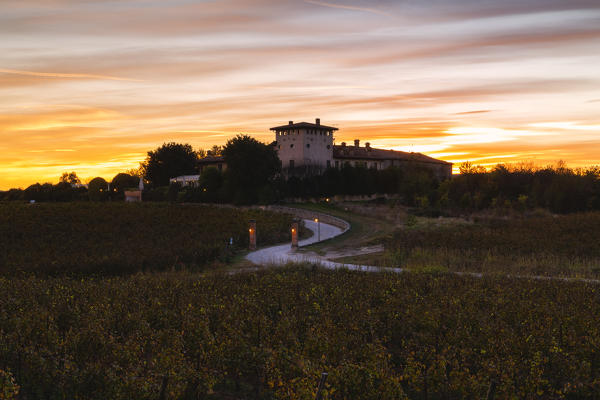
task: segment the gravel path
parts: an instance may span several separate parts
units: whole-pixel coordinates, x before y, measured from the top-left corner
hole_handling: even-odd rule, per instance
[[[299,253],[291,249],[291,242],[289,243],[265,248],[249,253],[246,257],[246,259],[257,265],[268,266],[280,266],[290,262],[297,263],[306,262],[319,265],[328,269],[337,269],[341,268],[351,270],[369,272],[392,272],[396,273],[408,271],[402,268],[393,268],[351,264],[347,264],[330,261],[325,258],[312,253]],[[600,284],[600,280],[595,279],[562,277],[534,276],[506,275],[507,278],[537,280],[551,280],[567,282],[582,282],[596,284]],[[343,229],[327,224],[320,222],[320,242],[337,236],[343,233]],[[300,247],[306,246],[315,243],[319,241],[317,234],[318,230],[317,223],[312,220],[304,219],[305,226],[314,233],[312,236],[299,242]],[[459,272],[455,271],[450,273],[461,276],[470,276],[478,278],[483,278],[485,274],[472,272]],[[344,254],[338,254],[337,256],[344,256]]]
[[[335,269],[342,268],[370,272],[380,272],[384,271],[395,272],[402,272],[402,268],[386,268],[371,266],[339,263],[328,260],[315,254],[305,254],[292,250],[291,243],[264,248],[250,253],[246,256],[246,259],[257,265],[281,265],[290,262],[307,262],[317,264],[329,269]],[[320,242],[337,236],[343,233],[343,229],[321,222],[320,225]],[[304,219],[305,227],[313,232],[312,237],[299,241],[299,246],[302,247],[318,242],[318,224],[312,220]]]

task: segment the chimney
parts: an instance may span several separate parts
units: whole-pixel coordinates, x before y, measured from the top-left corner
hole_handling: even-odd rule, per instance
[[[354,145],[357,149],[359,146],[360,141],[359,139],[355,139],[354,141]]]
[[[368,142],[365,143],[365,149],[366,147],[367,151],[370,151],[371,150],[370,145],[370,143]]]
[[[316,125],[320,125],[320,118],[316,118]]]
[[[293,125],[293,121],[289,121],[289,125]]]

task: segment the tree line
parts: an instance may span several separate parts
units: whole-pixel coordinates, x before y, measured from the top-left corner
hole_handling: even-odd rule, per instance
[[[275,173],[265,185],[257,185],[253,191],[252,201],[267,204],[291,198],[308,199],[323,199],[339,195],[395,195],[401,204],[418,209],[422,212],[434,215],[457,212],[470,212],[482,210],[523,211],[539,208],[547,209],[555,213],[565,213],[600,210],[600,167],[570,168],[561,162],[554,166],[536,167],[527,164],[511,165],[498,164],[489,171],[467,162],[460,165],[461,173],[441,182],[430,169],[417,164],[400,167],[390,167],[382,170],[370,169],[363,166],[343,165],[340,169],[330,168],[319,174],[284,175]],[[195,187],[172,186],[168,198],[173,201],[202,202],[235,202],[240,199],[231,197],[226,185],[228,175],[231,171],[221,172],[214,168],[206,168]]]
[[[116,174],[110,183],[99,177],[92,179],[87,189],[79,187],[76,173],[65,173],[58,184],[34,184],[24,190],[14,189],[0,193],[0,200],[70,201],[77,200],[122,200],[125,188],[137,188],[140,176],[145,180],[144,200],[247,204],[268,204],[291,198],[315,199],[343,195],[366,195],[387,194],[396,195],[401,203],[433,214],[456,210],[467,211],[490,209],[508,209],[521,210],[544,208],[557,213],[600,210],[600,167],[570,168],[561,162],[554,166],[538,167],[527,164],[510,165],[498,164],[490,170],[467,162],[460,165],[460,174],[441,182],[431,170],[418,164],[379,170],[345,164],[339,169],[333,167],[318,173],[288,171],[284,175],[275,148],[246,135],[238,135],[227,142],[223,147],[215,146],[210,150],[194,150],[191,145],[170,142],[150,151],[138,170]],[[207,155],[220,155],[227,167],[224,171],[209,167],[199,173],[198,160]],[[194,185],[183,187],[179,184],[170,184],[170,177],[200,174]]]

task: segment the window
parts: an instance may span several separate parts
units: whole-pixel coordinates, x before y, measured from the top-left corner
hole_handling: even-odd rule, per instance
[[[329,168],[331,167],[331,162],[332,161],[328,160],[326,162],[326,167]]]
[[[223,167],[222,163],[219,163],[218,166],[218,170],[221,171],[222,171],[222,167]]]
[[[290,143],[290,148],[293,148],[294,146],[293,142],[291,145]]]
[[[289,163],[289,168],[292,169],[294,168],[294,160],[290,160]]]
[[[329,145],[327,145],[327,149],[330,149],[332,147]]]
[[[309,148],[310,148],[310,144],[306,144],[306,147]]]
[[[339,168],[339,161],[336,160],[335,163],[335,167],[336,169]]]

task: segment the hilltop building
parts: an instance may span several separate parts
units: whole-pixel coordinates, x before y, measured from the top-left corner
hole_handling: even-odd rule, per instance
[[[320,119],[317,118],[315,124],[306,122],[294,123],[291,121],[286,125],[270,128],[271,131],[275,131],[275,146],[282,164],[282,168],[290,170],[301,167],[324,169],[333,166],[333,152],[334,144],[333,139],[333,134],[338,128],[322,125],[320,123]]]
[[[360,139],[355,139],[353,145],[347,145],[344,141],[339,145],[334,144],[334,134],[338,128],[321,124],[317,117],[314,123],[289,121],[288,124],[271,128],[275,133],[275,141],[271,144],[276,149],[282,164],[283,172],[287,175],[307,173],[319,173],[330,167],[341,168],[345,165],[360,166],[377,169],[385,169],[389,167],[406,167],[411,166],[424,167],[432,170],[440,180],[449,179],[452,173],[452,163],[430,157],[420,153],[406,152],[372,148],[367,141],[364,147],[360,147]],[[227,169],[223,157],[210,155],[198,161],[200,173],[205,168],[210,166],[223,170]]]

